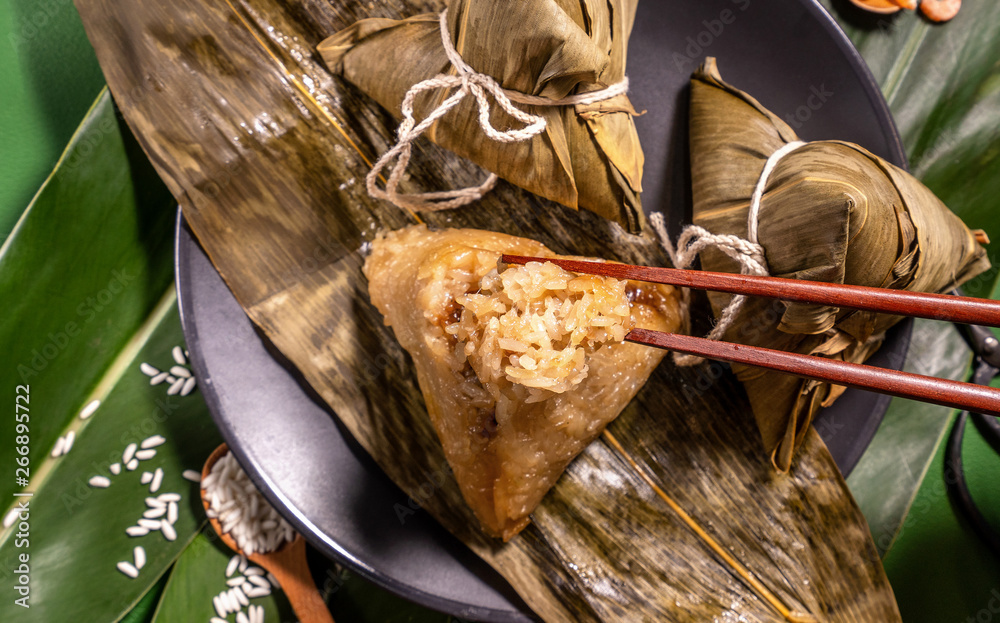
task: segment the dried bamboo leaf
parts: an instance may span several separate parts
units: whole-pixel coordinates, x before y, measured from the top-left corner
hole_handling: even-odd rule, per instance
[[[183,208],[192,228],[245,310],[335,411],[357,440],[404,490],[414,495],[427,482],[439,482],[447,470],[441,447],[427,416],[410,361],[367,298],[358,250],[379,231],[409,224],[406,214],[371,200],[357,182],[392,137],[383,110],[334,80],[310,53],[321,37],[369,16],[396,18],[442,8],[421,3],[388,3],[370,11],[360,4],[254,0],[242,3],[175,2],[127,4],[121,0],[78,0],[78,8],[122,112]],[[663,364],[602,440],[591,444],[570,466],[519,536],[504,544],[481,533],[452,478],[426,500],[423,507],[507,578],[540,617],[548,621],[650,620],[701,621],[732,617],[747,621],[791,620],[794,610],[824,621],[899,621],[898,612],[866,526],[818,435],[809,431],[790,474],[775,474],[766,460],[739,384],[726,375],[713,382],[712,368],[679,369]],[[427,216],[431,226],[487,229],[536,239],[557,253],[600,256],[632,263],[663,264],[666,259],[651,238],[625,236],[609,222],[590,213],[550,209],[552,204],[506,183],[474,208]],[[413,173],[432,187],[476,172],[448,155],[431,149]],[[685,510],[690,521],[681,519],[666,500]],[[705,530],[698,537],[690,522]]]
[[[839,141],[815,141],[784,156],[774,168],[761,201],[759,236],[772,276],[936,292],[950,290],[990,267],[988,258],[970,230],[930,190],[906,172],[856,145]],[[746,238],[750,198],[767,158],[783,145],[798,139],[793,130],[749,95],[723,82],[713,58],[709,58],[692,79],[691,132],[692,183],[695,222],[716,234],[733,234]],[[856,362],[862,362],[880,346],[886,330],[901,318],[816,305],[751,299],[726,335],[727,340]],[[818,407],[830,405],[844,389],[745,366],[732,366],[747,391],[764,443],[777,467],[786,471]],[[701,253],[704,269],[737,272],[740,266],[719,251]],[[728,302],[727,295],[709,295],[716,313]]]
[[[572,208],[584,207],[637,232],[643,221],[640,198],[643,157],[632,119],[634,112],[626,94],[599,103],[572,107],[518,106],[527,112],[546,118],[545,132],[525,141],[505,143],[490,140],[481,131],[476,100],[471,95],[428,130],[427,138],[528,190]],[[598,90],[624,79],[626,50],[637,0],[581,3],[577,0],[542,0],[534,2],[499,3],[480,0],[450,0],[449,5],[449,30],[458,54],[475,70],[495,78],[505,89],[554,99]],[[418,82],[455,71],[446,56],[439,32],[438,14],[432,12],[397,21],[380,18],[362,20],[324,40],[318,48],[328,66],[361,89],[398,118],[406,91]],[[453,93],[453,89],[422,92],[414,102],[418,120],[423,119]],[[524,125],[494,105],[491,120],[496,128],[518,128]],[[523,24],[534,24],[532,29],[519,28]],[[451,189],[447,186],[427,190]]]

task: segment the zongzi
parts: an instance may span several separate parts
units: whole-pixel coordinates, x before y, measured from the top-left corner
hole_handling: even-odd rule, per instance
[[[528,517],[567,466],[631,400],[663,357],[662,351],[621,341],[633,326],[673,332],[681,324],[678,303],[671,287],[569,273],[547,262],[497,270],[497,262],[502,252],[557,257],[539,242],[502,234],[468,229],[429,230],[424,226],[414,226],[378,237],[364,266],[372,301],[413,359],[429,414],[466,501],[487,531],[508,540],[528,524]]]
[[[723,82],[712,57],[691,78],[690,139],[694,222],[712,233],[748,237],[751,197],[770,157],[781,149],[788,152],[774,163],[760,197],[756,236],[772,276],[929,292],[947,292],[988,268],[990,263],[974,234],[928,188],[906,172],[857,145],[835,140],[809,142],[791,151],[785,147],[799,140],[794,131],[753,97]],[[749,298],[724,336],[725,340],[855,362],[863,361],[880,346],[886,330],[901,318],[815,305]],[[832,404],[844,388],[734,364],[733,369],[746,389],[765,445],[778,469],[787,470],[817,409]],[[736,272],[739,267],[732,258],[710,247],[699,254],[705,270]],[[716,314],[728,303],[728,295],[708,295]]]
[[[423,119],[468,87],[466,83],[410,93],[415,85],[436,77],[454,77],[459,70],[447,55],[445,45],[451,46],[471,72],[497,82],[519,110],[542,119],[545,129],[525,140],[498,142],[485,136],[475,96],[468,96],[426,130],[427,138],[523,188],[572,208],[586,208],[637,232],[643,221],[640,198],[643,158],[632,116],[636,114],[624,90],[626,51],[638,0],[613,0],[597,3],[568,0],[535,0],[527,2],[494,2],[490,0],[449,0],[446,24],[439,26],[438,14],[422,14],[404,20],[364,19],[324,40],[318,48],[326,64],[398,117],[409,92],[417,119]],[[525,124],[497,105],[488,104],[490,124],[496,128],[521,128]],[[598,101],[568,105],[552,104],[567,97],[591,95],[604,91],[610,95]]]

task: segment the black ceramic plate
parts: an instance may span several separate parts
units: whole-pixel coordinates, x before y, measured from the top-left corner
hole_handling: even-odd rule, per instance
[[[256,483],[313,546],[388,589],[417,602],[468,619],[487,621],[529,621],[528,610],[501,578],[422,512],[399,519],[393,507],[409,501],[359,448],[274,349],[260,338],[180,218],[177,233],[177,281],[184,329],[201,388],[223,436]],[[830,16],[813,0],[644,0],[640,4],[627,58],[633,104],[647,113],[636,121],[646,157],[643,201],[647,209],[666,211],[675,233],[690,214],[686,121],[689,75],[705,55],[717,56],[723,77],[787,120],[805,140],[835,138],[855,142],[899,165],[905,159],[886,105],[864,63]],[[852,468],[874,434],[889,400],[884,396],[851,390],[821,415],[816,425],[845,474]],[[872,364],[900,368],[910,336],[908,323],[894,330]]]

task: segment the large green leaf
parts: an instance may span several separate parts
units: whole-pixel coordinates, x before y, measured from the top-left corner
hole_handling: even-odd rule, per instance
[[[165,385],[152,386],[138,365],[145,360],[164,370],[174,364],[172,349],[183,341],[171,280],[172,202],[127,133],[121,131],[107,93],[99,97],[53,172],[4,246],[0,258],[0,298],[7,303],[0,339],[11,362],[1,373],[13,404],[16,386],[28,387],[26,431],[18,431],[30,449],[30,497],[13,498],[14,473],[2,483],[5,518],[8,505],[28,503],[28,516],[0,534],[0,554],[5,582],[21,582],[17,569],[25,556],[30,579],[27,610],[11,599],[0,601],[0,620],[39,621],[76,620],[114,621],[122,617],[156,582],[203,523],[196,485],[181,476],[183,469],[198,469],[219,440],[200,395],[168,396]],[[124,532],[144,513],[149,487],[140,483],[141,473],[163,469],[160,493],[175,492],[182,495],[174,542],[155,532],[141,538],[131,538]],[[134,471],[109,472],[127,445],[159,433],[167,440]],[[115,565],[132,560],[134,546],[143,545],[148,560],[136,580],[124,576]],[[76,436],[71,451],[55,459],[48,454],[56,438],[71,432]],[[0,459],[14,470],[15,442],[0,448]],[[89,478],[100,475],[112,479],[108,489],[89,486]],[[98,399],[100,406],[86,419],[78,417],[81,407]]]
[[[991,205],[1000,192],[1000,127],[997,122],[997,111],[1000,107],[1000,69],[996,54],[1000,40],[1000,4],[993,2],[966,2],[957,18],[948,24],[936,25],[914,13],[903,12],[889,16],[868,15],[842,1],[823,0],[842,24],[872,70],[892,110],[910,161],[911,170],[971,227],[984,228],[994,241],[1000,241],[1000,214]],[[895,400],[870,448],[848,481],[871,525],[878,546],[883,552],[893,543],[950,420],[948,409]],[[956,332],[945,325],[919,322],[915,331],[907,364],[908,369],[951,378],[964,378],[968,372],[968,354]],[[995,268],[963,286],[969,294],[987,296],[997,274]],[[995,249],[989,251],[993,266],[1000,264],[1000,256]]]
[[[107,91],[98,98],[56,167],[0,250],[0,301],[4,301],[4,322],[0,324],[0,340],[7,363],[0,369],[0,383],[12,404],[16,385],[31,384],[30,472],[33,480],[46,464],[44,458],[84,406],[111,388],[98,383],[131,341],[171,284],[172,200],[127,131],[121,131]],[[0,480],[0,499],[6,508],[16,487],[14,477]],[[16,455],[13,442],[0,446],[0,464],[11,469]]]
[[[104,84],[102,74],[71,0],[46,0],[42,2],[23,2],[16,0],[0,0],[0,104],[0,137],[4,138],[0,151],[0,243],[5,238],[39,186],[53,166],[81,119]]]
[[[171,574],[154,619],[154,623],[187,623],[191,621],[207,621],[216,614],[213,604],[213,597],[231,588],[227,583],[226,568],[234,554],[215,536],[210,527],[206,527],[206,531],[198,534],[178,560]],[[265,619],[268,623],[295,620],[287,600],[280,591],[273,591],[269,596],[251,599],[249,604],[263,607],[265,614]],[[240,576],[238,571],[230,577]]]

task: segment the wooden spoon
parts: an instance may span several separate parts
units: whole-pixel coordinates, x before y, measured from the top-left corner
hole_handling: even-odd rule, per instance
[[[304,539],[297,532],[294,539],[277,550],[246,555],[237,545],[234,539],[227,533],[223,533],[221,525],[216,518],[209,518],[209,522],[224,544],[250,561],[272,573],[276,578],[292,606],[295,613],[301,623],[334,623],[332,618],[314,583],[306,562]],[[230,450],[224,442],[215,449],[205,462],[202,472],[202,480],[209,475],[214,464]],[[210,501],[202,487],[201,496],[204,508],[208,510],[210,506]]]

